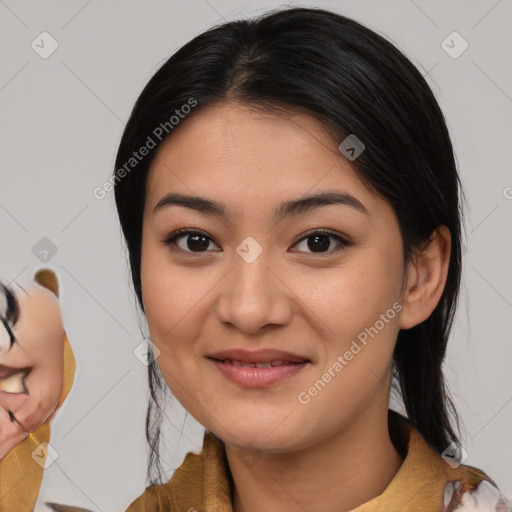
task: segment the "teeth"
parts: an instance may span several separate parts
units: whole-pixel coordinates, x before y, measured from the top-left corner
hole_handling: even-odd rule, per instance
[[[0,391],[2,391],[15,394],[24,393],[25,389],[23,380],[25,376],[25,372],[21,371],[11,375],[0,380]]]
[[[256,365],[255,363],[247,362],[243,362],[235,360],[226,359],[222,361],[224,362],[222,363],[227,364],[238,366],[251,367],[255,367]]]
[[[275,360],[267,362],[259,363],[248,362],[244,362],[236,360],[225,359],[223,362],[225,364],[230,364],[236,366],[251,367],[264,368],[280,366],[287,363],[283,360]],[[292,362],[288,364],[293,364]]]

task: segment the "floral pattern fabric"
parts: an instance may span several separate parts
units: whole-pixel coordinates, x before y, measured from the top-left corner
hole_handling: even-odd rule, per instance
[[[478,484],[474,490],[467,490],[461,481],[450,482],[446,484],[444,492],[444,499],[442,512],[512,512],[512,503],[501,493],[497,487],[485,479]]]

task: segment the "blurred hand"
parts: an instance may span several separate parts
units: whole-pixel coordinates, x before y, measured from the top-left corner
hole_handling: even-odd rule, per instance
[[[51,291],[39,285],[35,285],[25,291],[20,288],[16,294],[19,302],[20,317],[14,326],[9,326],[16,339],[8,350],[2,350],[0,357],[0,460],[14,447],[45,422],[55,410],[62,392],[64,369],[64,347],[65,333],[62,321],[58,299]],[[0,324],[0,330],[5,329],[4,325]]]

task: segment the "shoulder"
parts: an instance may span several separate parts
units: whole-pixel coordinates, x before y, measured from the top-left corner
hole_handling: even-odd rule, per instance
[[[196,505],[201,499],[201,475],[203,468],[202,461],[200,455],[190,452],[186,454],[183,464],[175,471],[172,479],[166,483],[150,485],[144,491],[136,500],[131,503],[126,512],[166,512],[172,510],[181,510],[184,505],[183,501],[190,501]],[[184,512],[188,511],[185,507]]]
[[[461,463],[463,459],[458,447],[439,453],[406,418],[396,414],[391,417],[392,422],[390,432],[398,449],[405,450],[405,459],[401,469],[394,480],[393,499],[400,494],[408,496],[413,492],[414,498],[408,499],[406,510],[410,511],[425,510],[435,504],[438,512],[512,512],[512,504],[500,491],[494,480],[479,468]]]
[[[470,476],[469,480],[462,479],[449,482],[445,485],[442,512],[512,512],[512,503],[501,492],[494,482],[478,469],[470,466],[464,466]],[[470,479],[483,475],[476,484],[471,484]]]
[[[226,510],[230,510],[230,486],[227,474],[227,469],[223,444],[217,437],[207,430],[204,435],[201,453],[188,452],[185,457],[183,463],[176,469],[171,480],[164,484],[157,484],[149,486],[129,507],[125,512],[167,512],[172,511],[187,512],[195,510],[202,506],[208,510],[215,508],[217,510],[220,504]]]
[[[162,494],[159,488],[162,486],[153,485],[145,489],[144,493],[131,503],[126,512],[158,512],[163,511],[165,506],[162,502]]]

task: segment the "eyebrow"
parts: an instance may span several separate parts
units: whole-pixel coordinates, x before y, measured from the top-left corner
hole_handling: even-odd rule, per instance
[[[296,215],[318,208],[330,205],[346,205],[365,215],[369,215],[367,208],[357,199],[353,196],[347,193],[343,193],[336,191],[327,191],[316,194],[296,199],[283,202],[274,210],[274,217],[279,220],[289,216]],[[218,216],[226,219],[228,215],[225,205],[216,201],[202,197],[185,195],[174,193],[168,193],[159,200],[154,209],[154,213],[164,208],[175,205],[189,208],[204,214]]]

